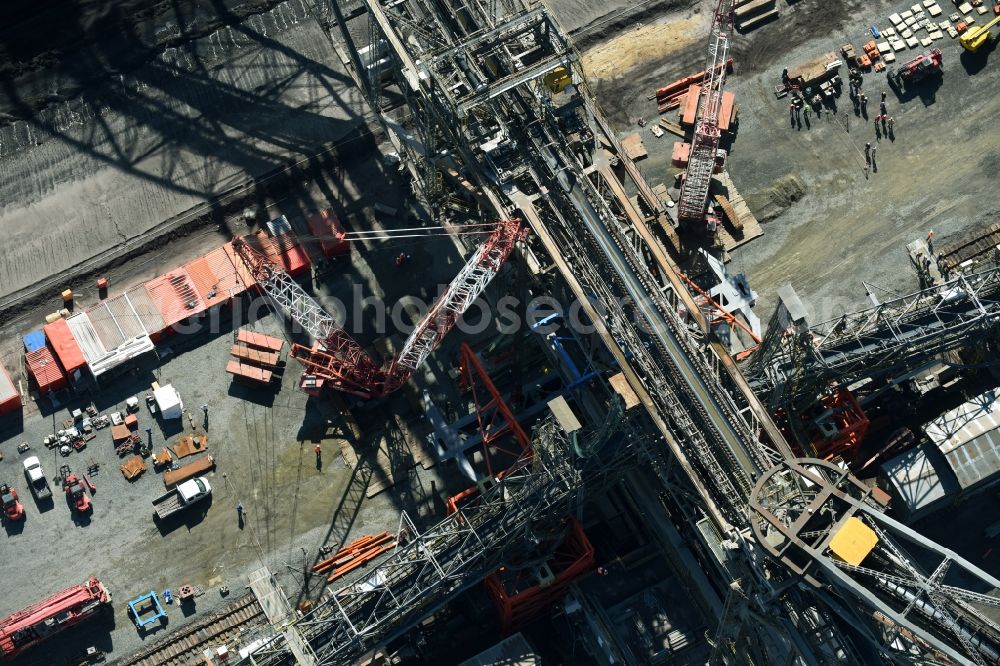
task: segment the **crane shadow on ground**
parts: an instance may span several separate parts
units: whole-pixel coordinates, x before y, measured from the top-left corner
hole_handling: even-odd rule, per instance
[[[997,48],[997,40],[991,39],[976,52],[972,53],[963,49],[958,60],[964,69],[966,74],[973,76],[983,71],[989,62],[990,56]]]

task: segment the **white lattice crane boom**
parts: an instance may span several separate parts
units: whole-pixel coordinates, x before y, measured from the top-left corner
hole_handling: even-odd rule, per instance
[[[711,178],[714,169],[721,133],[718,123],[726,71],[726,63],[729,50],[729,36],[732,30],[732,0],[718,0],[713,17],[706,74],[701,86],[695,132],[689,156],[688,165],[679,198],[678,215],[680,223],[697,223],[703,221]]]
[[[398,356],[380,365],[296,282],[280,267],[271,262],[242,239],[234,240],[234,247],[263,292],[285,316],[299,325],[314,341],[312,347],[293,343],[290,354],[306,366],[306,377],[315,378],[317,386],[334,388],[366,399],[380,397],[399,389],[423,363],[497,274],[519,240],[524,237],[520,219],[500,221],[494,230],[479,247],[442,295],[414,327]]]

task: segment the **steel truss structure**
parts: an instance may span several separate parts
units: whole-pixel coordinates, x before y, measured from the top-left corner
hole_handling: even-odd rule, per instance
[[[312,347],[293,343],[290,354],[306,367],[306,375],[320,380],[329,386],[364,398],[380,397],[398,390],[424,362],[497,274],[519,240],[523,239],[523,228],[518,218],[499,222],[495,231],[483,242],[444,292],[415,326],[397,357],[379,366],[364,349],[334,321],[311,296],[280,267],[273,264],[241,239],[233,244],[263,292],[290,321],[298,323],[315,341]]]
[[[692,141],[687,168],[678,203],[678,218],[681,223],[700,223],[704,218],[712,173],[715,169],[721,131],[718,125],[729,49],[729,35],[733,28],[731,0],[718,0],[714,13],[705,76],[701,86],[695,133]]]
[[[517,558],[527,544],[544,541],[568,528],[565,520],[579,495],[596,484],[604,484],[634,462],[633,429],[618,427],[619,438],[607,443],[616,450],[613,458],[576,459],[570,441],[551,416],[539,425],[533,437],[533,447],[506,470],[480,486],[479,491],[441,522],[421,533],[405,512],[401,516],[396,539],[400,545],[361,580],[326,593],[319,605],[295,623],[296,629],[314,646],[318,666],[351,663],[368,651],[393,639],[473,585],[479,584],[503,562]],[[283,633],[277,633],[266,645],[253,653],[253,664],[287,664],[290,657]]]
[[[886,658],[901,661],[913,658],[914,652],[963,664],[996,663],[1000,657],[1000,627],[976,606],[1000,607],[1000,581],[950,550],[945,549],[883,513],[885,507],[867,486],[836,465],[817,459],[791,459],[762,475],[749,502],[754,514],[753,531],[761,547],[815,587],[831,584],[852,599],[857,599],[870,608],[872,624],[889,633],[873,643],[881,645]],[[833,554],[830,543],[851,520],[859,521],[870,530],[877,542],[860,564],[850,564]],[[848,620],[857,622],[858,614],[852,610]],[[971,586],[992,592],[975,591]]]
[[[943,352],[992,340],[1000,325],[1000,268],[966,276],[815,325],[802,320],[792,323],[780,304],[769,327],[759,357],[753,356],[746,369],[751,382],[759,391],[773,394],[773,404],[796,404],[813,399],[832,384],[846,385],[864,378],[907,371],[919,367]]]
[[[744,379],[711,342],[694,300],[662,254],[662,244],[650,231],[646,212],[660,206],[595,107],[567,40],[541,6],[505,1],[364,0],[369,17],[370,52],[388,51],[392,80],[359,75],[389,132],[416,178],[427,169],[446,174],[484,210],[503,219],[517,214],[535,231],[530,257],[553,264],[641,401],[676,465],[689,479],[699,507],[722,536],[742,548],[722,570],[745,572],[745,596],[762,599],[757,611],[738,611],[745,617],[775,615],[787,634],[786,652],[814,664],[824,649],[851,656],[850,641],[824,614],[830,609],[856,609],[858,604],[795,587],[793,569],[779,568],[746,538],[755,517],[748,507],[756,478],[782,466],[791,451]],[[524,539],[526,524],[547,530],[577,498],[578,480],[606,474],[629,456],[630,447],[622,445],[612,460],[593,455],[583,468],[558,430],[535,438],[533,458],[525,458],[478,493],[477,499],[423,537],[405,534],[416,545],[399,548],[371,577],[329,597],[303,620],[303,631],[323,663],[343,663],[400,635],[488,572]],[[568,66],[574,87],[554,95],[537,78],[558,66]],[[638,205],[625,196],[617,177],[631,177],[640,195]],[[253,659],[267,653],[278,663],[288,655],[278,639]],[[880,594],[877,584],[851,589],[864,603]],[[777,663],[766,641],[760,641],[761,663]],[[407,106],[392,109],[385,103],[393,92],[403,97]],[[713,28],[715,39],[729,38],[718,22]],[[721,95],[721,81],[704,87]],[[374,80],[380,88],[377,97],[370,89]]]
[[[487,477],[494,477],[500,470],[494,470],[494,451],[516,458],[531,451],[531,440],[520,424],[473,350],[467,343],[463,342],[460,346],[460,385],[469,388],[474,405],[477,421],[481,437],[482,455],[487,467]],[[517,445],[518,450],[510,449],[506,443],[508,438]]]

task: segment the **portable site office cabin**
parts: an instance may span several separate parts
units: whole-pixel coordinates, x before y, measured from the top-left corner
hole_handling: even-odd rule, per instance
[[[3,365],[0,365],[0,416],[19,409],[22,405],[20,394]]]
[[[179,394],[173,386],[169,384],[158,388],[153,391],[154,398],[159,412],[164,419],[174,419],[182,417],[183,409],[183,403]]]

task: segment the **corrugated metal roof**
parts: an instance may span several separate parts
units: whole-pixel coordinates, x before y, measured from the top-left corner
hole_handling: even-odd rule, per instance
[[[222,246],[228,257],[235,268],[236,278],[245,291],[256,285],[256,281],[234,248],[231,242]]]
[[[57,362],[50,348],[46,346],[26,354],[26,361],[28,369],[42,393],[47,393],[53,390],[57,390],[65,386],[66,380],[62,369]]]
[[[991,478],[1000,471],[1000,397],[997,390],[990,390],[947,412],[925,426],[925,431],[944,456],[948,464],[954,472],[960,486],[964,490]]]
[[[144,285],[140,285],[128,291],[129,303],[141,322],[144,329],[150,335],[155,334],[161,331],[165,328],[164,322],[155,304],[152,300]]]
[[[243,283],[230,255],[224,246],[216,249],[204,256],[189,263],[184,267],[207,308],[219,303],[224,302],[246,290]]]
[[[189,317],[205,310],[206,306],[199,295],[186,271],[182,268],[178,268],[164,275],[149,281],[145,285],[146,290],[156,307],[166,327],[171,326]]]
[[[82,312],[69,317],[66,321],[88,364],[92,365],[100,361],[107,353],[86,312]]]
[[[19,405],[19,393],[11,379],[6,369],[3,365],[0,365],[0,404],[6,403],[16,396],[18,400]]]
[[[892,485],[896,495],[903,502],[906,515],[912,515],[928,507],[958,489],[947,473],[943,477],[923,444],[883,463],[882,470]]]
[[[153,345],[140,317],[132,305],[130,297],[128,293],[105,301],[90,309],[86,314],[90,327],[84,326],[83,322],[76,323],[77,317],[72,317],[69,322],[78,341],[80,341],[92,373],[97,376],[132,359],[153,349]],[[90,341],[84,343],[92,334],[100,345],[100,349]]]
[[[263,232],[258,232],[255,237],[257,245],[262,253],[273,263],[282,267],[289,275],[294,276],[300,275],[310,268],[311,262],[306,252],[294,234],[290,232],[274,237],[269,237]]]
[[[63,369],[69,374],[86,365],[86,360],[65,319],[59,319],[54,322],[44,325],[43,329],[48,340]]]

